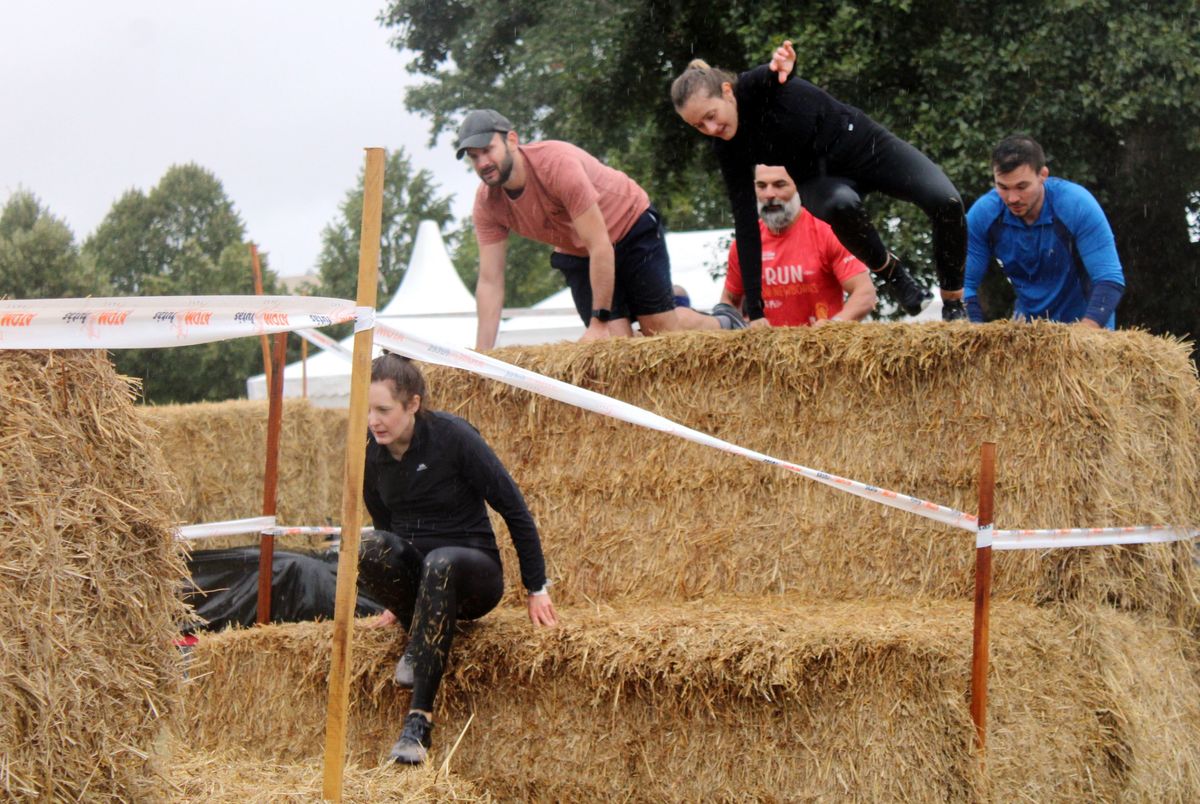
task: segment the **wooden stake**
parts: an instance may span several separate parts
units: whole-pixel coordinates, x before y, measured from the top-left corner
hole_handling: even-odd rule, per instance
[[[355,332],[346,449],[345,476],[328,701],[323,783],[323,795],[326,800],[341,801],[342,793],[351,657],[351,639],[356,600],[366,435],[367,409],[373,330],[364,329]],[[382,148],[367,148],[357,290],[357,306],[375,308],[381,236],[382,200],[385,153]]]
[[[302,377],[302,398],[307,400],[307,369],[308,341],[301,337],[301,355]]]
[[[976,728],[977,745],[982,756],[986,748],[987,678],[989,658],[989,638],[990,602],[992,575],[992,533],[995,475],[995,442],[983,442],[981,450],[978,526],[975,579],[975,594],[970,712]]]
[[[269,385],[269,408],[262,512],[264,516],[275,516],[277,509],[278,466],[282,412],[283,376],[286,353],[287,332],[275,334],[275,347],[272,362],[272,371],[267,374],[272,380]],[[270,623],[273,565],[274,535],[267,534],[260,537],[260,551],[256,623],[261,624]]]
[[[250,242],[249,247],[252,259],[252,263],[255,291],[256,295],[263,296],[263,286],[259,255],[256,244]],[[271,388],[272,369],[271,368],[270,351],[267,334],[262,334],[260,338],[263,357],[264,370],[267,389]]]

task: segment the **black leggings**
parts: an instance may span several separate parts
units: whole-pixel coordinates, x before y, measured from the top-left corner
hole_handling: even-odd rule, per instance
[[[932,223],[934,255],[940,289],[947,291],[963,289],[967,234],[963,203],[957,190],[939,167],[913,146],[890,134],[877,140],[870,151],[843,164],[831,162],[826,165],[827,174],[797,184],[803,206],[818,218],[827,222],[846,249],[873,270],[879,270],[887,263],[888,252],[863,206],[862,197],[875,190],[921,207]]]
[[[414,665],[414,682],[411,708],[431,712],[453,638],[458,619],[476,619],[488,613],[499,603],[503,593],[503,573],[498,553],[473,547],[456,546],[454,539],[422,539],[415,543],[389,532],[374,530],[363,534],[359,562],[360,582],[373,598],[393,612],[410,636],[406,651]]]

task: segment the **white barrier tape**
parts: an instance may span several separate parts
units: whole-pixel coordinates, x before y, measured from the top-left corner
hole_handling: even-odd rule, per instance
[[[976,549],[993,546],[993,525],[987,525],[979,526],[976,535]]]
[[[176,529],[175,535],[178,540],[195,540],[248,533],[255,533],[275,526],[276,519],[273,515],[260,517],[183,526]]]
[[[295,526],[291,527],[278,526],[265,528],[261,531],[261,535],[268,535],[276,537],[285,536],[321,536],[340,535],[342,528],[337,526]],[[369,527],[362,527],[362,533],[374,529]]]
[[[119,349],[179,346],[325,326],[357,319],[357,311],[350,301],[320,297],[258,296],[172,296],[0,301],[0,349]]]
[[[1000,530],[995,533],[994,550],[1040,549],[1168,542],[1200,538],[1200,529],[1181,528],[1170,526],[1133,526],[1125,527],[1035,530]]]
[[[354,332],[356,333],[372,329],[375,325],[375,310],[371,307],[362,306],[355,308],[355,321]]]
[[[296,330],[296,334],[321,349],[332,352],[341,356],[345,357],[348,361],[352,361],[352,351],[343,346],[340,342],[315,329],[302,329]]]
[[[472,351],[433,343],[378,322],[374,340],[379,346],[414,359],[462,369],[578,407],[641,426],[667,433],[734,454],[787,469],[829,486],[946,524],[973,531],[977,528],[975,516],[918,498],[879,488],[785,461],[720,440],[629,404],[567,383],[537,374]]]

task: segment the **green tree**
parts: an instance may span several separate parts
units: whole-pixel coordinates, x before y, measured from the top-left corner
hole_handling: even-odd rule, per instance
[[[434,221],[442,231],[451,221],[451,197],[439,194],[441,190],[428,170],[413,171],[412,162],[401,147],[388,153],[385,166],[383,198],[380,265],[378,288],[378,306],[382,308],[398,288],[408,264],[419,223],[427,219]],[[313,290],[320,295],[346,299],[356,299],[365,170],[360,170],[355,188],[347,191],[336,219],[327,224],[322,233],[322,249],[318,258],[319,286]]]
[[[103,295],[107,288],[104,278],[88,268],[81,256],[72,232],[65,222],[53,216],[33,193],[19,189],[10,196],[0,212],[0,296],[22,299],[80,297],[91,295]]]
[[[1129,288],[1118,319],[1155,331],[1200,336],[1195,308],[1200,286],[1200,248],[1189,236],[1186,211],[1196,211],[1200,177],[1200,6],[1192,0],[1131,4],[1108,0],[989,0],[968,4],[946,0],[844,0],[684,3],[677,0],[607,0],[589,5],[498,0],[461,0],[435,7],[417,0],[392,0],[380,20],[396,30],[395,45],[416,54],[409,68],[430,80],[408,92],[408,106],[431,117],[433,135],[451,129],[467,108],[494,106],[512,118],[523,138],[556,137],[570,140],[631,174],[649,190],[673,227],[728,225],[731,221],[708,145],[677,118],[668,100],[669,81],[695,56],[737,70],[763,62],[783,37],[797,42],[797,72],[874,117],[938,161],[970,202],[991,188],[988,158],[992,145],[1008,132],[1025,131],[1039,139],[1052,157],[1052,172],[1087,185],[1103,204],[1116,234]],[[929,277],[928,223],[913,207],[876,197],[870,202],[878,220],[899,220],[889,239]]]
[[[254,294],[254,281],[244,225],[218,179],[212,173],[194,163],[171,167],[148,194],[136,189],[125,192],[84,245],[84,254],[111,279],[116,295],[191,295]],[[169,349],[119,350],[112,353],[118,371],[142,379],[144,399],[156,403],[216,400],[245,396],[244,378],[261,370],[261,348],[257,339],[242,339]],[[264,263],[263,275],[264,293],[277,292],[277,277]]]
[[[551,267],[549,261],[552,247],[533,240],[510,234],[506,259],[505,278],[505,298],[504,303],[506,307],[525,307],[536,303],[566,286],[562,273]],[[452,256],[456,271],[468,287],[473,289],[478,279],[479,261],[479,251],[472,223],[468,220],[458,236],[458,246]]]

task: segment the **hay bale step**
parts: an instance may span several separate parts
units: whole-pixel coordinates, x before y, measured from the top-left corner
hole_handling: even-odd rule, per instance
[[[274,804],[278,802],[320,801],[323,793],[323,765],[318,759],[290,763],[268,761],[233,746],[211,753],[199,753],[178,748],[170,769],[171,795],[168,801],[184,803],[201,802],[208,804]],[[346,767],[343,776],[343,804],[424,804],[428,802],[467,802],[489,804],[495,800],[469,781],[433,766],[403,770],[389,767],[360,768],[352,764]]]
[[[1200,795],[1200,750],[1193,741],[1200,724],[1200,689],[1178,633],[1149,620],[1104,610],[1044,609],[999,602],[993,614],[993,664],[987,775],[978,770],[968,709],[971,606],[965,603],[876,601],[817,605],[791,600],[722,598],[683,604],[563,609],[563,626],[552,631],[531,631],[522,611],[505,608],[467,629],[457,642],[440,699],[433,753],[440,758],[474,716],[451,763],[453,769],[500,799],[545,800],[611,799],[690,801],[717,798],[907,800],[979,800],[994,790],[1038,800],[1193,799]],[[188,690],[190,738],[202,750],[233,742],[266,759],[294,761],[320,756],[330,625],[296,624],[206,635],[195,649],[195,680]],[[379,764],[400,723],[409,698],[388,681],[404,639],[360,626],[356,627],[349,738],[352,759],[367,768]]]

